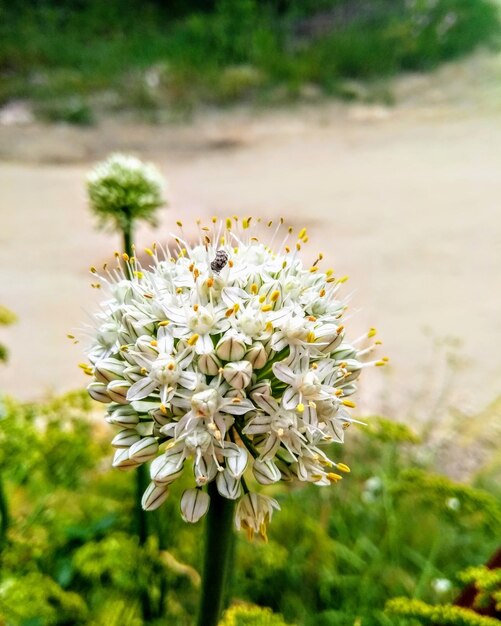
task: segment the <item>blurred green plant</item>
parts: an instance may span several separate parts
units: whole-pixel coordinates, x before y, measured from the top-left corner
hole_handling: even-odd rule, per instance
[[[17,316],[11,311],[6,307],[0,304],[0,326],[7,326],[13,324],[17,321]],[[8,351],[7,347],[0,343],[0,362],[6,362],[8,358]]]
[[[111,108],[143,107],[136,100],[139,93],[149,108],[191,107],[196,103],[224,103],[244,100],[271,101],[300,96],[313,85],[323,94],[344,95],[346,79],[370,80],[405,70],[426,70],[446,60],[469,52],[479,45],[497,45],[500,31],[499,10],[494,0],[310,0],[303,2],[299,0],[216,0],[204,3],[192,1],[176,8],[170,2],[168,8],[159,2],[130,0],[125,4],[119,0],[57,3],[53,0],[39,2],[13,2],[4,7],[0,16],[0,64],[4,79],[0,88],[0,102],[15,98],[31,98],[41,102],[40,110],[76,123],[89,120],[89,103],[76,114],[62,105],[70,98],[85,98],[99,92],[113,94]],[[134,86],[129,85],[131,72],[134,76]],[[159,64],[168,70],[159,72]]]
[[[476,569],[498,548],[500,482],[482,470],[482,482],[487,489],[457,483],[433,473],[429,457],[421,454],[428,445],[407,427],[381,418],[369,418],[366,426],[336,450],[336,457],[349,461],[356,446],[359,463],[338,487],[330,489],[310,488],[288,491],[277,490],[272,494],[281,501],[282,511],[270,528],[269,544],[239,537],[231,580],[231,598],[270,609],[271,613],[244,615],[237,619],[265,619],[305,626],[402,626],[409,621],[403,614],[385,612],[385,602],[400,595],[435,609],[454,599],[463,584],[475,578],[479,586],[478,600],[499,593],[491,573]],[[0,464],[11,506],[9,540],[2,551],[0,585],[0,616],[8,626],[84,624],[90,626],[192,625],[199,592],[202,526],[187,527],[176,509],[190,476],[183,477],[162,509],[151,520],[153,533],[142,547],[136,535],[134,504],[135,487],[128,475],[111,469],[108,427],[102,423],[100,409],[82,391],[38,403],[22,404],[3,397],[0,412]],[[140,597],[147,588],[154,613],[165,617],[143,620]],[[32,592],[35,582],[59,610],[47,609],[43,593]],[[16,618],[10,598],[16,598],[22,613]],[[68,604],[74,600],[76,609],[68,618]],[[458,579],[456,572],[475,566]],[[237,606],[224,619],[238,614]]]
[[[259,607],[250,605],[238,605],[231,608],[226,611],[219,626],[293,626],[287,624],[280,615],[273,614],[269,609]]]

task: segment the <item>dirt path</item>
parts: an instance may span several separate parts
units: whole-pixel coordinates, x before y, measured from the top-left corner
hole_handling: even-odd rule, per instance
[[[357,330],[376,325],[393,364],[386,374],[371,372],[362,400],[364,407],[400,415],[403,410],[425,415],[444,393],[462,412],[478,411],[501,392],[501,366],[501,111],[498,105],[433,97],[434,82],[428,82],[428,97],[422,100],[414,83],[414,100],[405,99],[394,109],[327,104],[256,115],[243,111],[207,116],[190,125],[160,128],[110,120],[94,130],[31,126],[0,128],[0,267],[0,300],[18,313],[21,322],[0,334],[11,350],[10,366],[0,369],[1,389],[23,398],[35,398],[50,390],[63,391],[84,382],[76,365],[82,358],[78,346],[72,346],[64,336],[86,319],[83,310],[92,310],[93,291],[88,287],[87,267],[102,261],[119,244],[114,237],[96,233],[86,207],[82,181],[90,162],[113,149],[129,150],[156,162],[170,182],[170,209],[164,212],[159,233],[139,232],[140,245],[162,238],[176,219],[240,213],[271,217],[282,216],[310,228],[311,254],[322,249],[337,272],[351,275],[345,294],[354,289],[353,309],[361,309],[351,322]]]

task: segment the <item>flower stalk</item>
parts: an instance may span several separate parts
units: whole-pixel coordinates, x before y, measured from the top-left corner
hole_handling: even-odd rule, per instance
[[[223,497],[219,493],[215,482],[209,482],[208,489],[211,502],[206,518],[205,549],[201,594],[197,626],[218,626],[223,606],[230,559],[234,540],[233,523],[235,501]]]

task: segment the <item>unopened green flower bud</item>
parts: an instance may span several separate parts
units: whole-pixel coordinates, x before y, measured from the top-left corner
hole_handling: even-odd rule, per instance
[[[119,469],[124,470],[129,470],[137,467],[138,463],[136,460],[130,458],[129,453],[130,448],[120,448],[116,450],[113,460],[112,466]]]
[[[108,410],[109,416],[108,421],[113,424],[127,428],[135,426],[139,423],[139,417],[136,411],[129,405],[112,405]]]
[[[253,473],[257,481],[261,484],[272,484],[279,481],[281,478],[281,473],[275,464],[272,460],[263,461],[256,459],[253,464]]]

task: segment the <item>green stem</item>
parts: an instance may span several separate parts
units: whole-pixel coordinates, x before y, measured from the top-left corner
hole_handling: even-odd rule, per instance
[[[206,522],[206,533],[205,556],[198,621],[198,626],[217,626],[221,615],[225,593],[228,566],[232,548],[233,530],[233,521],[235,502],[222,497],[219,493],[215,481],[209,483],[208,490],[211,500]]]
[[[3,548],[7,541],[7,534],[10,523],[10,517],[8,507],[8,503],[4,487],[3,481],[0,475],[0,550]]]

